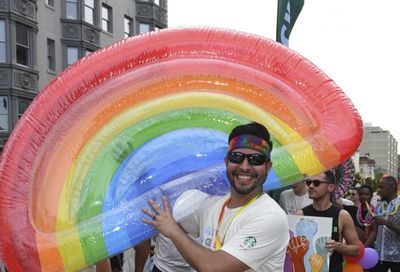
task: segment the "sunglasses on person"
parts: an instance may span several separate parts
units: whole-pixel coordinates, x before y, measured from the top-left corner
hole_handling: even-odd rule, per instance
[[[305,181],[306,185],[309,186],[310,186],[312,183],[314,187],[318,187],[321,183],[330,183],[326,181],[316,180],[309,180],[309,179]]]
[[[242,164],[246,157],[248,162],[248,163],[254,166],[259,166],[266,162],[267,161],[267,157],[265,155],[259,154],[246,154],[239,152],[229,152],[227,155],[228,160],[232,163],[237,164]]]

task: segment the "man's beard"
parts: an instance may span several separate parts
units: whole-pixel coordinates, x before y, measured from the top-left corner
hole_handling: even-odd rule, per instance
[[[227,175],[229,182],[234,190],[238,193],[243,195],[247,194],[251,192],[256,188],[258,187],[262,187],[262,186],[266,179],[266,175],[263,177],[258,175],[258,174],[251,171],[244,171],[237,169],[233,171],[231,175]],[[256,180],[255,181],[255,182],[248,187],[242,188],[237,187],[234,181],[235,176],[239,175],[240,174],[249,175]]]

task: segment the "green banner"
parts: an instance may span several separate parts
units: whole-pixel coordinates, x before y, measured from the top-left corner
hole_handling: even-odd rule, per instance
[[[297,19],[297,18],[301,11],[304,4],[304,0],[278,0],[277,26],[276,35],[276,41],[280,42],[286,46],[288,46],[289,42],[289,37],[293,27]]]

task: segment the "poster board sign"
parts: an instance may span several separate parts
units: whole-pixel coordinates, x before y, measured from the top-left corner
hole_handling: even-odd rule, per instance
[[[290,238],[285,263],[285,272],[309,272],[314,271],[325,272],[329,272],[329,259],[330,255],[327,248],[325,246],[326,241],[331,240],[332,224],[332,218],[324,217],[303,216],[293,215],[288,215]]]

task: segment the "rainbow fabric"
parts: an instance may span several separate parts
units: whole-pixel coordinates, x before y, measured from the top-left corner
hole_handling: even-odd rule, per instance
[[[362,138],[362,122],[353,105],[336,84],[310,62],[294,52],[268,39],[244,33],[219,29],[197,28],[166,30],[130,38],[88,56],[69,68],[42,90],[17,124],[2,154],[0,168],[0,221],[1,257],[12,271],[73,271],[117,253],[154,234],[154,230],[140,222],[141,196],[173,180],[195,172],[213,175],[214,167],[222,162],[227,150],[227,135],[233,127],[251,120],[266,124],[273,138],[274,148],[272,154],[273,168],[267,180],[265,189],[269,190],[290,184],[301,178],[304,173],[311,175],[333,167],[350,157],[357,148]],[[208,182],[208,189],[213,190],[213,178],[202,178]],[[182,183],[182,191],[189,187]]]
[[[265,140],[259,137],[252,135],[240,135],[231,139],[228,150],[229,152],[235,149],[240,148],[247,148],[258,151],[259,152],[267,156],[268,160],[270,157],[271,148]]]

